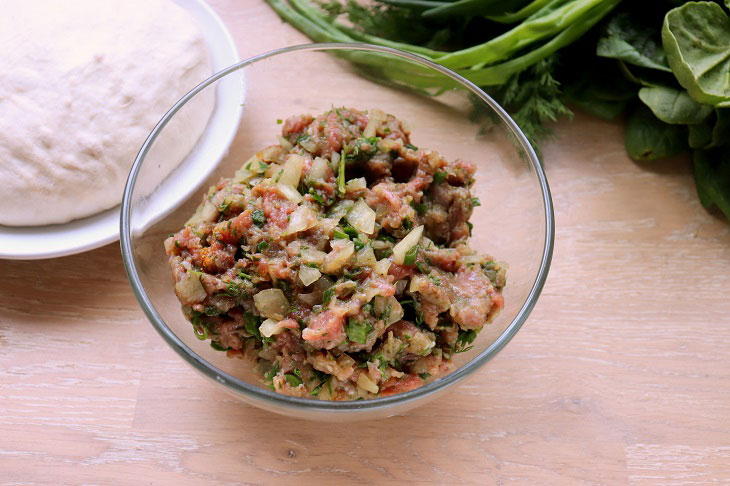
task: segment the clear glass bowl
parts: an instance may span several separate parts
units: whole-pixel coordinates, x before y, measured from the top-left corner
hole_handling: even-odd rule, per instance
[[[145,314],[164,340],[196,370],[242,401],[269,411],[302,418],[331,421],[362,420],[398,414],[433,399],[480,368],[508,343],[528,317],[545,283],[552,255],[554,232],[552,204],[546,179],[538,159],[520,130],[500,106],[473,84],[449,70],[405,52],[363,44],[311,44],[280,49],[247,59],[222,71],[202,83],[173,106],[148,137],[135,160],[124,193],[121,215],[121,250],[129,280]],[[414,145],[439,151],[450,160],[461,158],[476,163],[478,168],[474,190],[481,201],[472,218],[474,229],[472,247],[509,264],[504,294],[505,306],[498,318],[480,333],[470,351],[455,356],[455,371],[418,389],[385,398],[347,402],[330,402],[279,395],[262,385],[248,362],[230,358],[196,338],[175,295],[163,243],[169,233],[176,232],[193,212],[206,188],[223,176],[230,176],[253,153],[274,142],[282,127],[276,121],[297,114],[317,114],[343,104],[360,109],[379,108],[409,122]],[[214,95],[217,103],[238,103],[243,107],[239,123],[222,131],[235,136],[206,133],[200,140],[195,157],[209,157],[201,167],[198,188],[180,187],[179,191],[193,194],[178,208],[162,212],[156,203],[157,192],[169,191],[175,174],[156,188],[144,183],[154,177],[168,154],[160,148],[176,141],[176,126],[197,98]],[[429,95],[384,82],[399,79],[419,83]],[[231,85],[241,88],[236,96],[230,97]]]

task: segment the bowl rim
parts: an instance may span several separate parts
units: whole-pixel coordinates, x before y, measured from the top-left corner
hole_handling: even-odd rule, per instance
[[[541,164],[534,150],[518,126],[500,105],[473,83],[449,69],[416,55],[397,49],[363,43],[308,43],[272,50],[240,61],[214,74],[187,93],[163,116],[146,139],[136,157],[124,188],[120,219],[120,245],[125,270],[135,295],[143,311],[156,330],[173,350],[195,369],[210,379],[221,383],[231,391],[264,401],[284,409],[305,409],[310,411],[333,412],[373,411],[419,400],[457,383],[473,373],[495,356],[513,337],[521,327],[533,309],[546,281],[552,259],[555,232],[553,206],[548,182]],[[299,51],[333,51],[348,50],[379,52],[410,60],[439,72],[457,82],[492,108],[508,128],[526,154],[531,167],[537,175],[542,195],[545,217],[545,230],[543,250],[540,267],[527,298],[513,320],[493,343],[464,365],[450,374],[416,389],[386,397],[353,401],[321,401],[316,399],[287,396],[243,381],[215,367],[185,344],[166,324],[157,312],[141,283],[133,258],[130,227],[131,197],[140,168],[149,149],[159,134],[176,112],[199,92],[226,75],[262,60],[279,55]]]

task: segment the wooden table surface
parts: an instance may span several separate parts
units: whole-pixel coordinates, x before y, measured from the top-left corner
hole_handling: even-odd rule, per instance
[[[140,311],[124,273],[117,243],[82,255],[43,261],[0,261],[0,484],[414,484],[730,484],[730,224],[700,208],[686,158],[638,165],[624,155],[621,125],[580,116],[557,127],[558,140],[545,146],[544,153],[556,211],[556,248],[548,283],[529,321],[502,353],[472,379],[436,401],[403,417],[348,425],[305,422],[284,418],[241,404],[198,376],[162,341]],[[242,56],[306,41],[302,35],[278,20],[265,4],[252,0],[211,0],[235,37]]]

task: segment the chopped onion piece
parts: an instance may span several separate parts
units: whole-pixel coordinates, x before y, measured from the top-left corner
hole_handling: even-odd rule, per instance
[[[271,319],[267,319],[260,325],[259,330],[262,336],[267,337],[267,338],[280,333],[285,329],[283,326],[278,326],[279,322]]]
[[[328,217],[336,221],[337,222],[348,213],[354,204],[352,200],[342,200],[335,205],[331,211]]]
[[[391,261],[387,259],[383,259],[379,261],[374,265],[374,271],[376,274],[383,275],[387,275],[389,269],[391,265]]]
[[[255,305],[260,314],[265,317],[279,321],[284,319],[289,310],[289,303],[281,289],[267,289],[261,291],[254,295],[254,299]]]
[[[313,306],[319,302],[321,302],[321,293],[317,291],[306,294],[301,294],[303,293],[298,294],[298,299],[303,302],[309,305],[309,306]]]
[[[341,156],[339,152],[332,152],[330,159],[330,166],[332,170],[336,172],[339,165],[339,163]]]
[[[306,286],[308,286],[317,280],[318,280],[322,273],[318,269],[311,267],[305,266],[301,266],[299,270],[299,278],[302,283]]]
[[[272,145],[265,148],[257,154],[265,162],[278,162],[282,159],[285,154],[284,149],[279,145]]]
[[[379,392],[379,388],[376,383],[372,380],[367,372],[363,371],[358,375],[357,382],[358,386],[363,389],[371,393],[376,394]]]
[[[277,138],[281,146],[284,150],[289,151],[293,148],[293,145],[285,138],[283,136],[279,135]]]
[[[245,169],[241,168],[236,171],[233,177],[233,181],[236,183],[245,183],[257,175],[256,174]]]
[[[206,200],[204,204],[198,207],[195,212],[191,217],[185,224],[187,226],[194,225],[198,225],[202,223],[206,223],[215,222],[218,217],[218,210],[216,206],[210,201]]]
[[[354,244],[352,241],[343,239],[331,240],[332,251],[328,254],[322,267],[323,272],[329,274],[335,273],[347,262],[354,252]]]
[[[347,215],[346,219],[357,230],[367,234],[371,234],[374,232],[376,215],[375,211],[368,206],[361,198],[357,202]],[[418,237],[420,238],[420,233]]]
[[[346,184],[346,189],[350,192],[354,192],[368,188],[367,187],[367,183],[366,178],[363,177],[359,178],[350,179]]]
[[[393,260],[396,264],[403,265],[406,253],[414,246],[418,244],[422,234],[424,227],[421,225],[413,229],[399,242],[393,247]]]
[[[296,189],[291,186],[279,183],[280,184],[276,184],[277,189],[290,201],[298,204],[302,200],[302,196]]]
[[[387,326],[400,320],[401,320],[404,314],[403,308],[396,298],[392,296],[385,297],[378,295],[373,300],[373,310],[378,318],[382,319]]]
[[[363,132],[363,137],[367,138],[376,136],[376,130],[379,126],[386,118],[385,113],[380,110],[376,109],[370,109],[368,115],[369,113],[369,119],[366,127]]]
[[[256,174],[263,173],[268,169],[269,165],[260,159],[257,155],[250,158],[247,162],[243,164],[242,169]]]
[[[309,264],[313,263],[319,265],[323,263],[327,255],[326,253],[312,248],[301,249],[300,256],[301,262],[305,264]]]
[[[464,265],[473,264],[479,264],[483,262],[484,260],[485,259],[481,256],[476,254],[474,255],[469,255],[465,256],[462,258],[462,262]]]
[[[317,218],[313,211],[307,206],[301,205],[288,217],[290,218],[287,226],[282,235],[285,236],[306,230],[317,225]]]
[[[289,185],[295,188],[298,186],[304,162],[304,158],[302,156],[295,154],[290,154],[286,159],[280,179],[278,181],[279,183]]]
[[[360,266],[374,267],[377,263],[373,250],[370,246],[365,246],[357,253],[356,258],[356,263]]]
[[[311,153],[315,152],[317,149],[317,142],[310,136],[305,136],[307,137],[303,137],[298,141],[299,145],[307,151]]]
[[[314,182],[318,181],[322,181],[326,178],[328,165],[326,160],[320,157],[316,157],[313,162],[307,177],[309,181]]]
[[[379,151],[384,152],[399,151],[403,146],[403,141],[399,138],[394,140],[385,138],[379,142]]]
[[[272,178],[283,171],[280,165],[276,164],[270,164],[268,169],[264,172],[264,176],[268,178]]]
[[[201,274],[198,272],[189,272],[184,280],[177,282],[175,286],[176,292],[181,301],[188,304],[205,300],[207,294],[201,282],[200,278]]]

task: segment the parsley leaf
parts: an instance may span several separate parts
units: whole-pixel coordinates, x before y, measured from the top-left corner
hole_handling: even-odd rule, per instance
[[[255,209],[252,213],[252,219],[255,225],[259,227],[261,227],[265,224],[266,220],[266,217],[263,210],[259,209]]]
[[[322,301],[322,305],[327,305],[331,301],[334,296],[335,290],[335,286],[330,287],[324,291]]]
[[[349,341],[361,344],[365,344],[368,336],[373,329],[373,325],[366,321],[358,321],[350,317],[347,324],[345,327],[345,331]]]
[[[406,253],[405,255],[403,264],[407,266],[413,265],[415,264],[419,248],[419,245],[415,245],[409,249]]]

